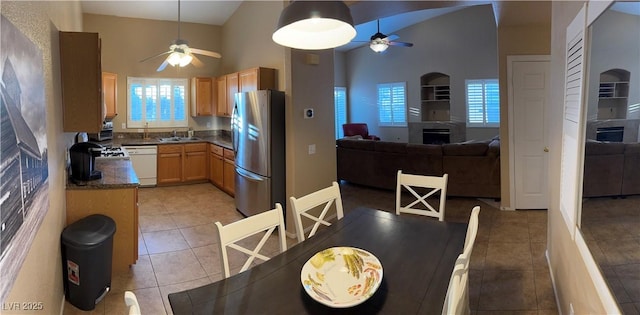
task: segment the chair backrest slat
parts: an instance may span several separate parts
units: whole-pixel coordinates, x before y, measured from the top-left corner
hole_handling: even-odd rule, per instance
[[[341,219],[344,215],[343,213],[342,200],[338,183],[334,181],[331,186],[306,195],[300,198],[290,197],[291,206],[296,227],[298,242],[303,242],[305,238],[312,237],[317,231],[321,224],[327,226],[331,224],[324,219],[332,205],[335,205],[337,220]],[[302,223],[302,218],[303,216],[315,222],[314,223],[308,236],[305,237],[304,227]],[[308,211],[323,205],[324,207],[318,216]]]
[[[227,248],[232,248],[249,256],[241,268],[240,272],[247,270],[256,258],[264,261],[270,258],[260,253],[261,250],[277,227],[278,231],[278,241],[281,253],[287,249],[286,241],[284,219],[282,207],[279,203],[276,203],[275,208],[271,210],[251,216],[224,226],[219,222],[215,222],[219,240],[221,264],[224,272],[225,278],[230,276],[230,269]],[[256,234],[264,233],[261,239],[252,250],[236,243]]]
[[[436,176],[430,176],[410,174],[404,174],[401,169],[397,173],[396,198],[396,214],[405,213],[417,214],[434,217],[439,219],[439,221],[444,221],[448,174],[444,174],[442,177]],[[402,204],[402,198],[404,189],[416,198],[410,203],[404,206]],[[439,192],[440,193],[438,209],[436,209],[426,199]],[[421,195],[413,188],[421,188],[432,189]],[[425,208],[419,208],[413,207],[421,203]]]

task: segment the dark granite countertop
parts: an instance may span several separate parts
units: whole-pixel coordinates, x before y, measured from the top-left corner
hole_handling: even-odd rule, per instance
[[[232,144],[230,138],[225,136],[208,136],[204,137],[196,137],[199,138],[195,140],[191,139],[187,139],[176,141],[162,141],[158,138],[151,138],[147,139],[137,138],[132,138],[114,139],[110,144],[113,146],[139,146],[152,145],[173,144],[196,143],[203,142],[212,143],[224,147],[228,149],[232,149]]]
[[[110,159],[103,159],[101,160],[96,160],[95,169],[102,172],[102,178],[88,181],[78,181],[68,178],[67,183],[67,189],[106,189],[129,188],[139,186],[139,180],[134,170],[130,160]]]

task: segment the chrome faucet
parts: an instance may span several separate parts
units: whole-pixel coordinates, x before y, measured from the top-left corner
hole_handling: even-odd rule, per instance
[[[174,129],[172,132],[172,136],[175,137],[177,137],[177,131]]]

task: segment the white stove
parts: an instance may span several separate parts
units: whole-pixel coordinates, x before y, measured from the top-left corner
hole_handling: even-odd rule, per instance
[[[98,158],[97,156],[96,159],[122,159],[129,160],[130,158],[128,151],[123,147],[112,147],[108,148],[106,147],[101,150],[101,154]]]

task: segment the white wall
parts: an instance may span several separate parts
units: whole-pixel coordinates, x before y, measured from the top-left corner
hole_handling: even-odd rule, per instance
[[[346,64],[349,100],[349,122],[368,122],[370,133],[380,136],[383,140],[407,142],[408,134],[407,128],[389,127],[384,128],[378,127],[376,84],[391,82],[407,82],[407,102],[410,107],[420,107],[420,78],[424,73],[439,72],[451,75],[451,120],[461,122],[466,121],[465,90],[465,79],[474,79],[498,78],[497,35],[494,15],[490,5],[480,5],[467,8],[431,19],[396,32],[402,41],[415,43],[412,48],[391,47],[383,54],[376,54],[366,46],[346,52],[347,60]],[[409,121],[420,121],[413,116]]]
[[[62,132],[62,111],[59,57],[58,31],[82,31],[82,17],[79,2],[73,1],[48,2],[44,1],[0,1],[2,14],[41,50],[43,59],[43,69],[46,109],[46,125],[49,173],[48,185],[49,193],[49,209],[37,231],[32,244],[22,244],[28,248],[28,253],[7,298],[1,302],[41,302],[45,310],[38,312],[44,314],[56,314],[60,312],[63,300],[62,271],[60,244],[60,235],[65,225],[65,195],[66,175],[65,171],[66,159],[66,149],[74,139],[72,134]],[[0,281],[10,281],[15,275],[7,275],[3,269]],[[7,313],[3,304],[2,314]],[[28,314],[22,310],[19,314]]]
[[[583,5],[585,1],[560,1],[552,3],[551,62],[551,105],[547,114],[549,122],[549,149],[549,199],[547,247],[547,254],[560,314],[570,314],[570,308],[576,314],[606,314],[600,291],[608,289],[597,286],[592,279],[587,268],[589,258],[583,258],[576,240],[572,238],[560,209],[560,190],[561,156],[564,109],[564,82],[566,58],[566,29]]]

